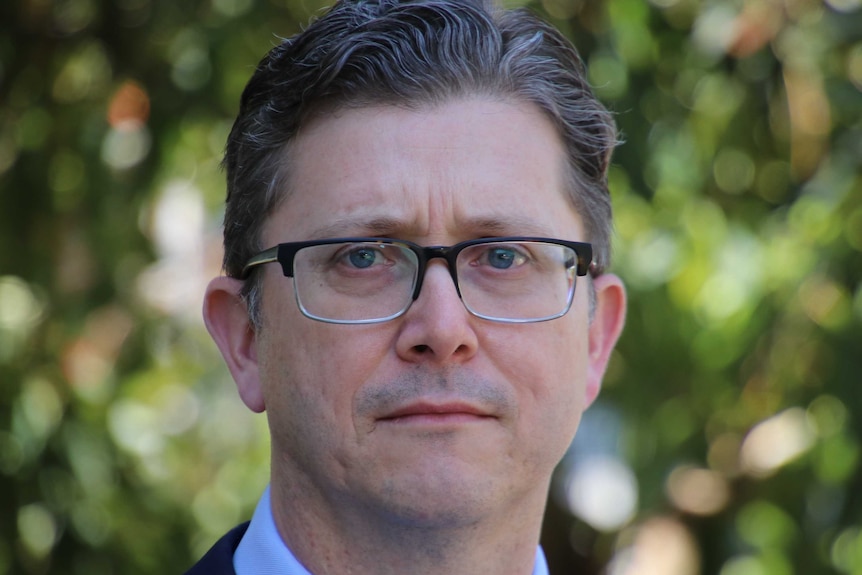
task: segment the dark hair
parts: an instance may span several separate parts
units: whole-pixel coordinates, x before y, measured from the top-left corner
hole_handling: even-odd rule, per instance
[[[240,278],[245,262],[262,248],[259,244],[262,224],[288,193],[290,146],[302,123],[313,115],[339,108],[389,104],[410,107],[438,104],[459,96],[484,96],[528,101],[542,110],[557,128],[567,152],[570,196],[582,217],[588,239],[594,246],[594,274],[601,273],[610,257],[611,213],[606,174],[616,139],[615,121],[594,95],[586,79],[583,63],[571,43],[551,26],[525,10],[507,11],[476,0],[341,0],[299,34],[280,43],[263,58],[242,94],[240,110],[228,139],[224,162],[228,189],[224,234],[226,275]],[[244,288],[252,321],[257,324],[259,279],[252,273]]]

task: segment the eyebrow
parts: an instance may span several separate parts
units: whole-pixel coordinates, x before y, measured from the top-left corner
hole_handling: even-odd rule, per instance
[[[406,228],[406,224],[399,219],[387,217],[376,217],[371,219],[355,218],[342,218],[315,230],[311,234],[310,239],[322,239],[353,236],[388,236]]]
[[[481,217],[469,220],[462,227],[469,230],[475,230],[482,233],[490,235],[510,236],[545,236],[552,235],[549,228],[540,224],[533,219],[519,215],[507,215],[502,217],[493,216],[489,217]]]
[[[367,219],[359,218],[342,218],[311,232],[309,239],[324,239],[355,236],[396,237],[415,235],[415,224],[393,217],[382,216]],[[458,223],[458,229],[473,237],[500,236],[548,236],[553,234],[549,228],[538,223],[533,219],[519,215],[510,215],[500,216],[494,215],[471,218]]]

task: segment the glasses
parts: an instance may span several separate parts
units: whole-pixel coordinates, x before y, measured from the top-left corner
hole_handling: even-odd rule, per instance
[[[561,317],[570,309],[575,291],[576,276],[585,276],[590,268],[592,253],[591,244],[555,239],[527,237],[496,237],[465,241],[452,246],[424,247],[411,242],[386,238],[358,237],[282,243],[253,256],[243,268],[242,278],[247,278],[255,266],[279,261],[285,276],[293,278],[296,301],[302,313],[310,319],[339,324],[366,324],[388,321],[403,315],[418,297],[429,262],[437,257],[445,260],[459,296],[466,308],[472,315],[491,321],[514,323],[541,322]]]

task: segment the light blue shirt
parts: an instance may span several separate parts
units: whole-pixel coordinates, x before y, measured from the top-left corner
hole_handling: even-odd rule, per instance
[[[259,501],[249,526],[234,554],[233,563],[237,575],[312,575],[294,556],[283,542],[277,530],[271,509],[269,485]],[[546,560],[540,546],[536,554],[536,558],[532,575],[549,575]]]

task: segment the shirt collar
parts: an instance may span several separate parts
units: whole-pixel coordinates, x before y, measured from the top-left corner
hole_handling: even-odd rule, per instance
[[[302,565],[283,542],[276,528],[271,508],[270,489],[268,485],[259,501],[247,530],[234,553],[233,562],[236,575],[312,575]]]
[[[247,530],[234,553],[233,562],[236,575],[312,575],[295,557],[282,540],[276,528],[271,508],[270,489],[268,485],[259,501]],[[532,575],[549,575],[547,563],[542,549],[538,546]]]

